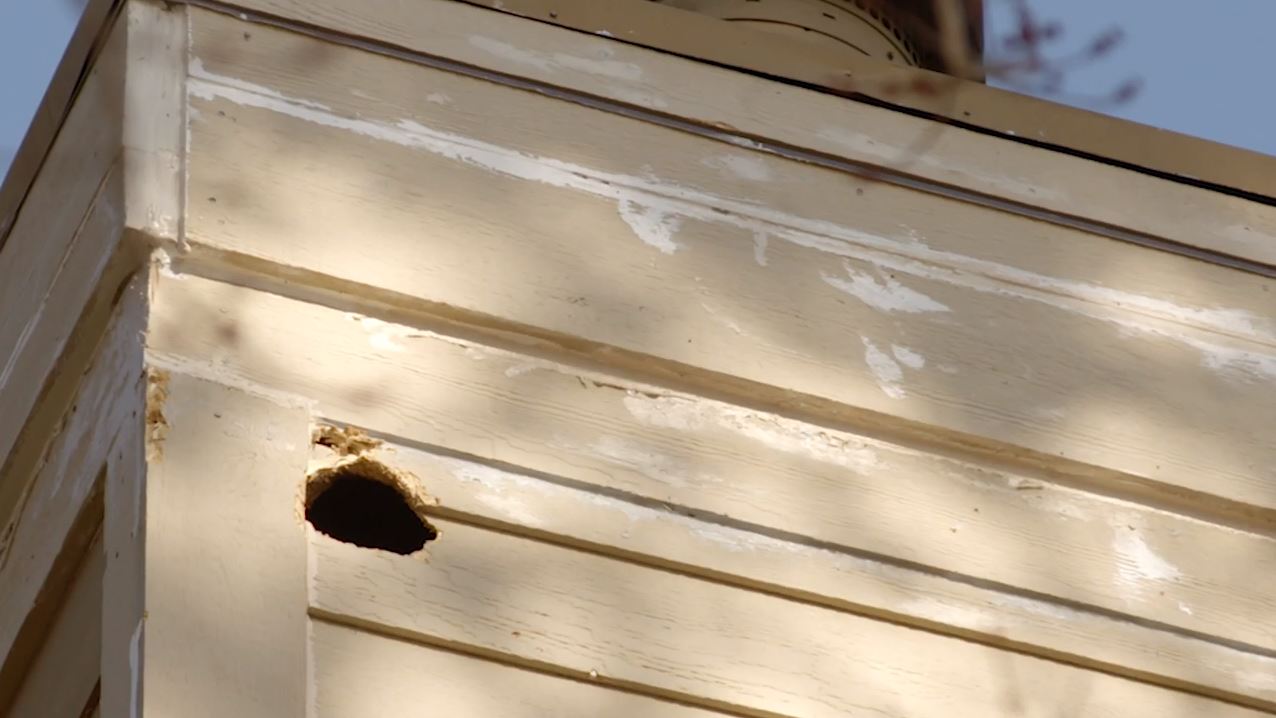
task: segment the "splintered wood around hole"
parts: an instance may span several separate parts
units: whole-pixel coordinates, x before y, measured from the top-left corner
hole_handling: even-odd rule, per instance
[[[307,483],[305,517],[315,529],[335,539],[365,548],[380,549],[403,555],[413,554],[438,537],[438,532],[425,517],[425,509],[434,504],[411,480],[382,463],[365,456],[353,456],[342,460],[335,465],[315,472]]]

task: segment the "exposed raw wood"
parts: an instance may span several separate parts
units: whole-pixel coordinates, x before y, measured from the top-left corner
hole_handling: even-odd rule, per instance
[[[1276,642],[1271,626],[1276,584],[1268,583],[1276,544],[1269,538],[1064,488],[1026,476],[987,469],[851,434],[452,340],[424,331],[193,277],[163,278],[156,288],[156,313],[149,348],[170,364],[223,382],[253,384],[316,400],[316,411],[326,417],[640,498],[649,505],[662,502],[809,543],[849,547],[1240,641],[1268,646]],[[1132,660],[1111,654],[1104,640],[1041,636],[1031,620],[1007,639],[1123,665]],[[930,620],[923,598],[912,610],[892,592],[849,600]]]
[[[357,718],[419,715],[426,712],[432,715],[519,718],[550,716],[565,718],[632,718],[658,716],[673,718],[711,718],[719,713],[513,667],[316,620],[311,627],[316,697],[316,718]]]
[[[1276,424],[1276,406],[1256,390],[1276,377],[1276,327],[1267,316],[1272,281],[909,190],[876,186],[857,196],[855,181],[831,172],[528,93],[279,33],[269,36],[271,63],[249,55],[266,30],[246,41],[220,18],[196,27],[219,38],[195,41],[188,236],[192,242],[272,263],[274,272],[330,277],[416,300],[418,306],[547,336],[564,343],[603,345],[599,358],[652,357],[701,386],[829,420],[898,426],[1050,467],[1115,482],[1118,474],[1205,508],[1271,518],[1276,501],[1270,489],[1276,458],[1266,427]]]
[[[56,161],[50,152],[80,91],[88,69],[110,33],[111,23],[121,2],[117,0],[88,0],[83,5],[78,23],[20,145],[5,175],[0,176],[0,250],[4,247],[19,211],[46,161]],[[77,128],[70,127],[65,136],[75,135]],[[64,143],[77,142],[84,138],[63,140]]]
[[[187,29],[185,7],[155,0],[136,0],[128,4],[128,61],[123,130],[124,158],[127,171],[127,225],[157,238],[179,239],[183,211],[183,159],[185,147],[185,78]]]
[[[37,658],[31,666],[21,689],[6,715],[10,718],[79,718],[98,684],[102,628],[102,589],[104,556],[100,536],[90,548],[52,628]]]
[[[0,656],[4,656],[4,667],[0,674],[0,705],[7,701],[10,678],[34,656],[47,624],[87,545],[101,523],[102,491],[100,479],[114,435],[127,417],[131,405],[120,400],[138,380],[143,355],[138,336],[145,323],[137,293],[127,294],[113,318],[113,325],[26,494],[12,522],[6,525],[0,552],[0,610]]]
[[[139,706],[144,715],[262,718],[306,714],[306,546],[299,507],[308,456],[309,416],[304,410],[280,406],[229,388],[176,373],[158,373],[147,408],[150,437],[144,494],[137,496],[144,509],[146,598],[144,620],[132,627],[141,658],[132,665],[143,672]]]
[[[700,704],[811,718],[867,714],[920,718],[928,716],[1115,715],[1134,717],[1258,716],[1257,711],[797,602],[443,521],[427,561],[363,549],[312,532],[312,606],[322,617],[346,617],[363,625],[492,653],[577,677],[677,697]]]
[[[388,0],[350,5],[344,0],[242,0],[238,5],[368,38],[374,41],[568,89],[731,131],[737,144],[756,147],[756,139],[893,171],[1001,199],[1269,265],[1276,265],[1276,207],[1014,142],[656,52],[443,0],[404,5]],[[261,27],[254,40],[242,41],[242,22],[233,30],[216,30],[207,12],[193,13],[195,53],[210,72],[242,76],[227,66],[252,65],[260,71],[284,77],[314,69],[310,61],[319,51],[297,53],[278,46],[277,34]],[[1199,165],[1222,165],[1221,155],[1236,154],[1238,166],[1250,165],[1249,177],[1264,177],[1274,160],[1240,150],[1220,150],[1214,143],[1200,142]],[[1151,141],[1158,131],[1103,117],[1099,123],[1129,126],[1103,147],[1105,152]],[[395,94],[407,100],[449,94],[440,90],[406,91],[399,88],[423,86],[399,80]],[[1017,96],[1006,99],[1004,113],[1039,104]],[[663,8],[691,26],[713,20]],[[840,188],[838,204],[852,203],[847,186]],[[330,94],[349,97],[349,88],[335,87]],[[972,84],[967,91],[991,92]],[[199,39],[205,30],[219,34]],[[317,101],[329,104],[325,91]]]
[[[725,28],[705,16],[691,15],[666,4],[638,1],[599,3],[592,0],[462,0],[472,4],[723,65],[842,90],[850,89],[878,100],[1054,147],[1060,147],[1160,172],[1276,198],[1276,161],[1264,154],[1143,125],[977,83],[960,82],[926,71],[865,57],[841,61],[820,48],[771,33],[757,32],[734,23]],[[942,90],[938,92],[909,92],[891,88],[915,87],[919,81]]]
[[[442,503],[437,512],[513,532],[620,556],[633,560],[834,607],[854,611],[1104,670],[1263,707],[1276,709],[1276,659],[1153,627],[1146,624],[998,590],[925,571],[856,556],[801,541],[683,515],[671,507],[635,502],[572,486],[568,479],[545,480],[464,460],[430,454],[402,446],[390,446],[370,454],[386,464],[420,477],[422,489]],[[1046,504],[1052,487],[1024,483],[1025,490]],[[1004,562],[1022,560],[1016,547],[1004,547]],[[326,449],[319,449],[319,460],[332,461]],[[646,447],[630,445],[632,458]],[[882,477],[891,476],[889,466],[879,466]],[[920,509],[913,518],[916,524],[925,523]],[[1055,570],[1062,575],[1073,569],[1060,564]],[[727,437],[723,451],[739,442]],[[914,507],[901,499],[899,511]],[[867,516],[849,508],[847,514]]]
[[[4,312],[0,312],[0,345],[7,354],[5,363],[0,366],[0,404],[6,408],[0,415],[0,456],[5,464],[59,360],[68,346],[78,322],[122,236],[122,172],[113,171],[105,177],[81,226],[65,238],[53,235],[44,237],[16,235],[0,259],[0,272],[12,280],[0,282]],[[0,488],[0,514],[7,518],[22,482],[6,480]]]

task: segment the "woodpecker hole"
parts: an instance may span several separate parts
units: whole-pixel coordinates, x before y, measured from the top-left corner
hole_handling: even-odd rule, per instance
[[[315,529],[334,539],[365,548],[384,550],[402,555],[413,554],[438,537],[438,532],[425,518],[425,508],[434,503],[401,475],[383,464],[367,457],[360,456],[316,472],[307,483],[305,517]]]

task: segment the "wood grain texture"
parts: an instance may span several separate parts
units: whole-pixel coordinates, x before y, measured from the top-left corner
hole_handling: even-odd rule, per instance
[[[440,522],[441,535],[426,560],[366,550],[313,533],[312,606],[322,616],[338,616],[406,635],[487,651],[576,677],[735,710],[808,717],[872,714],[917,718],[959,715],[1003,716],[1258,716],[1256,711],[847,614],[447,522]]]
[[[619,718],[712,718],[720,713],[517,668],[316,620],[312,625],[311,652],[315,667],[316,718],[362,718],[373,715],[385,718],[429,714],[453,716],[499,716],[503,718],[540,718],[546,716],[578,718],[605,716]]]
[[[45,163],[57,163],[54,147],[67,118],[83,89],[82,83],[90,71],[90,63],[100,58],[99,53],[112,30],[111,23],[120,4],[119,0],[87,0],[80,11],[80,18],[23,139],[5,175],[0,178],[0,251],[4,248],[19,212],[31,194]],[[84,127],[68,126],[67,137]],[[82,138],[62,140],[66,144],[79,142]]]
[[[80,227],[66,238],[48,236],[43,242],[32,240],[41,257],[21,252],[22,245],[16,241],[7,246],[15,263],[3,268],[13,282],[0,282],[5,311],[0,313],[0,346],[7,350],[6,362],[0,366],[0,404],[6,408],[0,415],[0,455],[6,464],[28,422],[63,354],[73,342],[75,328],[96,291],[122,235],[123,177],[118,167],[104,178]],[[16,477],[0,484],[0,515],[8,516],[24,483]]]
[[[1276,503],[1276,454],[1264,428],[1276,422],[1276,406],[1256,390],[1276,376],[1276,327],[1268,316],[1272,281],[917,192],[875,185],[856,195],[856,181],[842,174],[736,148],[543,97],[259,28],[250,40],[220,17],[195,24],[188,235],[194,243],[271,263],[279,271],[333,278],[417,300],[424,309],[468,312],[473,321],[502,321],[527,332],[635,352],[716,389],[729,380],[750,400],[868,424],[902,419],[918,433],[935,433],[1038,464],[1100,467],[1103,482],[1133,477],[1206,508],[1219,496],[1221,511],[1252,512],[1270,523]]]
[[[83,547],[68,556],[65,547],[75,542],[78,533],[90,539],[99,523],[102,496],[100,478],[116,433],[129,416],[132,406],[121,400],[137,383],[142,363],[141,329],[146,325],[137,294],[128,294],[115,313],[112,327],[45,457],[13,521],[5,526],[5,541],[0,547],[0,597],[0,654],[8,664],[15,661],[25,666],[27,648],[16,650],[32,617],[59,594],[48,595],[49,581],[61,565],[78,566]],[[96,517],[88,505],[97,500]]]
[[[124,161],[128,180],[126,221],[129,227],[140,230],[154,237],[175,240],[180,239],[182,215],[184,211],[185,93],[187,27],[185,6],[150,0],[134,0],[127,7],[128,53],[123,128]]]
[[[927,571],[850,554],[779,533],[746,529],[710,517],[696,518],[679,507],[628,500],[556,477],[541,478],[462,459],[434,455],[403,446],[389,445],[371,454],[383,463],[419,477],[421,489],[441,502],[441,515],[643,563],[906,624],[1016,650],[1270,709],[1276,706],[1276,659],[1113,616],[996,589]],[[332,461],[327,449],[318,449],[319,461]],[[917,511],[913,518],[922,525],[924,512]],[[1060,565],[1055,568],[1064,576],[1071,570]]]
[[[0,421],[0,456],[7,456],[17,432],[61,349],[70,328],[96,283],[96,279],[118,239],[123,220],[121,178],[109,178],[120,148],[125,37],[122,25],[115,27],[93,68],[14,223],[9,237],[0,249],[0,331],[0,400],[6,408]]]
[[[93,710],[109,718],[140,718],[142,690],[142,650],[140,629],[146,612],[145,589],[146,537],[144,510],[147,475],[146,446],[153,418],[146,413],[152,379],[139,357],[134,383],[114,398],[127,417],[114,436],[107,460],[104,497],[103,542],[105,557],[105,573],[103,581],[102,630],[100,664],[101,684],[92,706]],[[125,289],[125,295],[135,307],[138,327],[132,339],[138,346],[144,343],[143,330],[149,318],[150,272],[138,272]]]
[[[588,0],[462,0],[467,3],[668,52],[784,78],[855,92],[890,104],[914,109],[1012,137],[1023,137],[1053,147],[1062,147],[1160,172],[1209,182],[1276,198],[1276,169],[1267,155],[1140,124],[979,83],[956,81],[949,77],[872,58],[833,54],[808,43],[732,23],[725,28],[713,18],[684,12],[667,4],[645,2],[599,3]],[[919,82],[938,91],[902,92],[898,88],[916,87]]]
[[[460,341],[423,330],[188,276],[159,279],[150,350],[169,364],[230,384],[253,385],[312,400],[321,415],[453,451],[558,477],[590,488],[729,522],[794,542],[857,549],[945,572],[1057,597],[1248,644],[1268,645],[1275,588],[1266,582],[1275,547],[1271,539],[1059,486],[1028,476],[992,470],[870,438]],[[672,539],[645,551],[668,560],[694,563],[704,570],[736,571],[744,578],[980,633],[987,640],[1007,641],[1271,700],[1276,686],[1243,681],[1274,667],[1270,660],[1145,627],[1079,618],[1053,607],[1026,608],[993,592],[962,588],[917,571],[883,587],[870,569],[854,574],[867,583],[843,586],[835,575],[817,588],[815,569],[803,576],[787,570],[783,560],[728,570],[728,554],[686,559]],[[406,453],[393,460],[448,487],[445,506],[475,513],[490,498],[488,518],[518,521],[526,527],[579,536],[561,507],[517,517],[516,478],[486,486],[483,472],[469,475]],[[1196,651],[1217,655],[1219,671],[1201,672]],[[639,550],[610,533],[610,546]],[[974,606],[970,615],[945,610],[949,605]],[[575,505],[582,517],[605,506]],[[833,561],[834,554],[816,553],[809,562]]]
[[[140,715],[276,717],[306,714],[306,553],[298,499],[304,481],[310,432],[307,412],[285,407],[215,384],[172,372],[158,374],[147,409],[151,428],[142,505],[145,552],[145,616],[132,629],[141,654],[134,668],[141,671]]]
[[[1096,162],[913,117],[909,115],[766,80],[650,50],[442,0],[408,6],[389,0],[360,4],[357,9],[342,0],[242,0],[237,5],[498,72],[566,88],[767,140],[1005,199],[1271,265],[1276,264],[1276,207],[1204,190]],[[1181,148],[1178,153],[1200,165],[1225,164],[1224,156],[1238,155],[1236,167],[1249,167],[1247,188],[1271,195],[1271,187],[1257,168],[1271,163],[1260,155],[1203,142],[1209,149]],[[1099,152],[1122,156],[1124,147],[1164,141],[1164,132],[1133,126],[1126,132],[1115,130]],[[665,8],[652,8],[645,12],[665,14],[663,22],[701,28],[696,40],[717,27],[712,19]],[[996,109],[1005,114],[1034,111],[1039,102],[1017,96]],[[1028,138],[1050,142],[1054,137],[1032,136],[1049,128],[1032,127]],[[746,46],[762,63],[771,55]],[[972,85],[966,92],[989,91]]]
[[[102,593],[105,557],[99,536],[85,557],[74,583],[38,656],[32,664],[21,689],[6,715],[10,718],[81,718],[83,711],[98,683],[100,671],[103,608]]]

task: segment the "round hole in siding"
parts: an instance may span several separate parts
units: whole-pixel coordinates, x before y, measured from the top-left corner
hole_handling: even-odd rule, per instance
[[[414,554],[440,535],[425,517],[424,509],[433,503],[419,491],[414,491],[403,475],[368,457],[360,456],[314,473],[307,484],[305,514],[307,521],[318,531],[334,539],[365,548],[385,550],[402,555]]]

